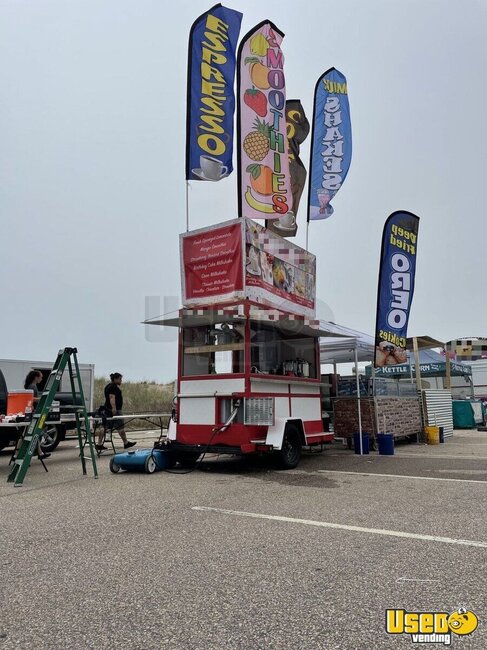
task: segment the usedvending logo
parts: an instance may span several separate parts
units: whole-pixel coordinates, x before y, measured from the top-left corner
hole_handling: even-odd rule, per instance
[[[472,634],[478,628],[478,619],[475,613],[465,608],[460,608],[449,614],[445,612],[409,612],[403,609],[386,609],[386,632],[391,635],[404,634],[409,634],[413,643],[440,643],[447,646],[452,644],[452,635],[464,636]]]

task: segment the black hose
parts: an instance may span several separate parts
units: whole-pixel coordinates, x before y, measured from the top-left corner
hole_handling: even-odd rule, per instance
[[[188,474],[194,471],[199,468],[203,461],[205,456],[208,451],[211,444],[213,440],[216,435],[230,426],[234,419],[240,407],[240,400],[238,400],[235,407],[228,420],[224,424],[214,428],[212,435],[209,440],[204,451],[193,467],[188,470],[182,471],[175,471],[167,468],[163,470],[168,473],[179,474]]]

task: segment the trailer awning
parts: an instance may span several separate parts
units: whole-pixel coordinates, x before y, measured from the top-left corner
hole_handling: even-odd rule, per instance
[[[163,316],[160,316],[144,321],[143,324],[152,325],[157,325],[167,327],[186,327],[211,326],[220,323],[244,322],[246,319],[243,310],[227,308],[204,309],[189,308],[179,310]]]
[[[337,333],[336,328],[324,321],[319,321],[296,315],[273,308],[259,305],[250,305],[248,319],[253,322],[258,322],[275,328],[290,334],[300,334],[317,338],[323,337],[346,338],[345,334]],[[230,305],[226,307],[210,308],[185,308],[167,315],[146,320],[142,324],[172,327],[187,327],[212,326],[218,323],[232,323],[245,322],[247,318],[245,314],[244,305],[241,303],[236,305]]]

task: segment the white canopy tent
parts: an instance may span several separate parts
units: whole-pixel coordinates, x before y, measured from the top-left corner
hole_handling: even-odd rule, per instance
[[[336,374],[336,365],[339,363],[354,363],[355,367],[355,374],[357,386],[357,400],[360,447],[360,453],[362,456],[363,450],[362,428],[360,396],[360,379],[358,369],[358,365],[359,361],[373,361],[374,358],[375,346],[373,337],[361,332],[330,322],[324,321],[320,321],[320,328],[331,332],[337,335],[336,337],[331,336],[320,341],[320,360],[321,364],[333,364],[334,374]]]
[[[373,337],[361,332],[330,322],[324,321],[320,321],[320,327],[338,336],[332,336],[320,342],[320,360],[322,364],[328,363],[332,364],[353,362],[357,361],[373,361],[375,346]]]

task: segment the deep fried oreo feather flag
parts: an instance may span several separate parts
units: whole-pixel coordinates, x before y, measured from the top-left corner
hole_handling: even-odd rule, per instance
[[[239,45],[237,61],[237,78],[238,186],[239,215],[257,219],[276,219],[286,214],[292,208],[292,198],[289,166],[285,108],[286,100],[283,53],[280,46],[284,35],[272,22],[265,20],[248,32]]]
[[[351,127],[347,85],[345,76],[332,67],[320,77],[315,88],[309,176],[308,215],[308,221],[329,218],[334,211],[330,203],[342,185],[347,175],[351,163],[352,145]]]
[[[407,211],[396,211],[389,216],[384,226],[381,253],[377,301],[375,367],[407,363],[406,347],[407,329],[410,309],[414,291],[417,249],[417,241],[419,226],[419,217]]]
[[[217,4],[198,18],[193,24],[190,31],[188,57],[187,109],[186,180],[219,180],[232,172],[233,138],[233,121],[235,105],[234,83],[236,60],[236,51],[242,14]]]

